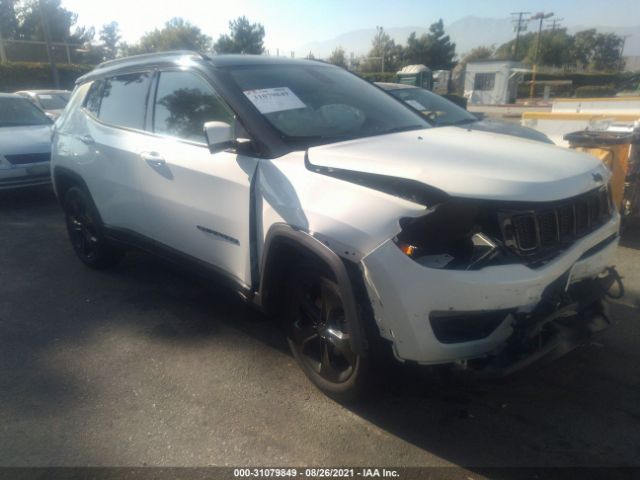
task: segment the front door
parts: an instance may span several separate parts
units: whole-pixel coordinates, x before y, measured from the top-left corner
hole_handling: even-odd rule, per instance
[[[146,165],[141,181],[141,190],[146,207],[150,236],[159,243],[220,269],[245,285],[251,285],[250,258],[250,186],[257,164],[257,159],[228,152],[210,153],[205,143],[203,124],[208,121],[221,121],[233,124],[234,116],[209,83],[195,72],[180,70],[168,70],[159,73],[155,90],[150,99],[150,128],[153,132],[138,153]]]

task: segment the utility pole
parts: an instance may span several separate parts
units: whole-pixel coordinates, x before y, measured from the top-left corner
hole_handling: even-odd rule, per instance
[[[563,18],[554,18],[551,22],[551,27],[552,31],[556,31],[555,30],[560,28],[561,27],[560,22],[561,22],[565,19]]]
[[[535,82],[538,58],[540,47],[541,33],[542,29],[543,21],[553,16],[553,12],[547,13],[540,12],[535,15],[528,20],[539,20],[539,28],[538,32],[533,66],[532,77],[530,88],[530,99],[533,99],[535,91]]]
[[[48,21],[44,13],[43,0],[39,0],[39,8],[44,38],[45,39],[48,57],[51,67],[53,80],[55,88],[58,89],[60,88],[60,84],[58,72],[52,46],[50,30]]]
[[[517,20],[514,18],[514,28],[516,32],[516,38],[514,51],[512,59],[517,59],[518,55],[519,39],[521,31],[527,31],[527,23],[528,19],[523,19],[524,14],[529,16],[530,12],[512,12],[511,15],[518,16]]]

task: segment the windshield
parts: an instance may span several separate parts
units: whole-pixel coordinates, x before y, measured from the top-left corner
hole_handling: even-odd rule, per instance
[[[37,94],[38,100],[40,104],[44,110],[59,110],[64,109],[69,100],[69,94],[65,92],[66,93],[59,93]]]
[[[271,65],[234,67],[229,69],[232,78],[248,99],[281,135],[285,142],[305,142],[315,144],[416,129],[429,128],[429,122],[367,82],[339,68],[312,64],[308,65]]]
[[[404,89],[397,89],[387,90],[394,96],[400,99],[419,111],[426,117],[436,126],[459,125],[478,121],[478,118],[452,102],[436,94],[421,88],[408,88]]]
[[[51,123],[48,117],[28,100],[22,98],[4,97],[0,97],[0,127],[25,126],[46,125]]]

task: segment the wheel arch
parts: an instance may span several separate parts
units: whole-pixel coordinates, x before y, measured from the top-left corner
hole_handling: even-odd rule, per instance
[[[56,166],[53,170],[52,180],[55,193],[61,206],[64,207],[64,198],[67,191],[73,187],[77,187],[83,190],[88,196],[96,212],[101,228],[103,225],[102,218],[89,189],[84,179],[76,172],[68,168],[60,166]]]
[[[276,224],[269,229],[264,245],[260,274],[259,296],[262,307],[269,312],[278,312],[284,301],[283,295],[285,291],[285,280],[288,273],[288,268],[282,268],[283,263],[290,265],[298,260],[309,259],[318,262],[330,272],[342,293],[346,317],[353,348],[356,353],[363,354],[367,349],[366,332],[364,322],[359,313],[355,291],[348,271],[343,260],[324,243],[303,230],[296,229],[286,224]]]

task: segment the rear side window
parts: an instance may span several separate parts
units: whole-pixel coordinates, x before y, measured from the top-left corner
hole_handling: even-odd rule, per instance
[[[103,81],[99,80],[92,83],[86,97],[84,105],[85,109],[97,117],[99,112]]]
[[[169,71],[160,73],[154,105],[153,132],[198,142],[205,142],[203,130],[204,123],[211,121],[233,122],[233,115],[216,93],[212,86],[196,74],[182,71]]]
[[[116,76],[105,80],[102,88],[102,92],[98,113],[98,118],[106,123],[118,126],[142,130],[144,126],[146,101],[150,77],[150,72],[141,72]]]

